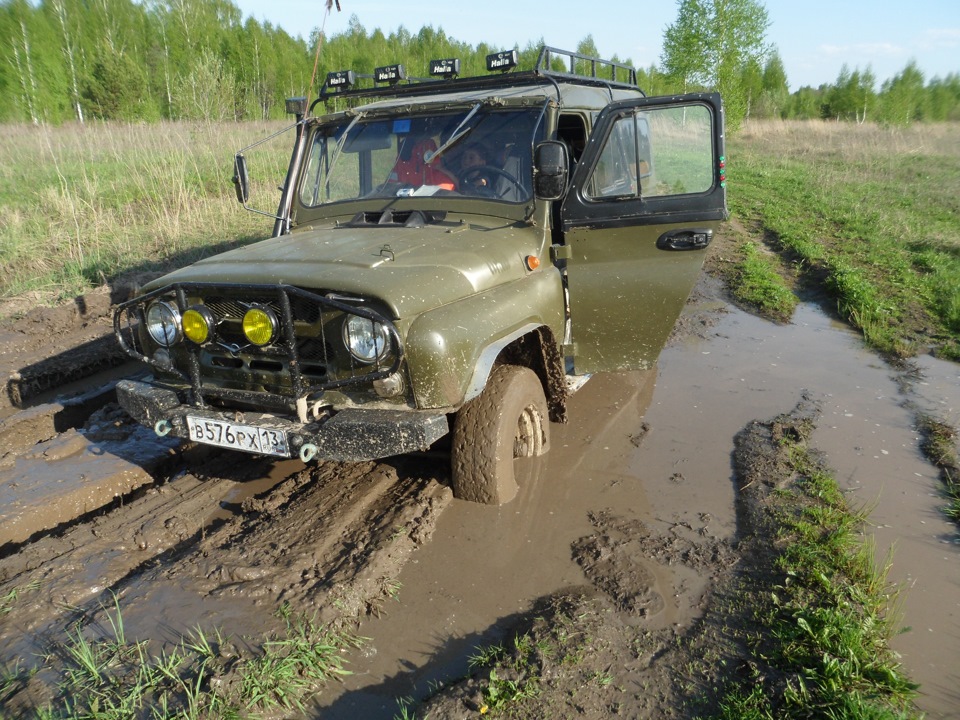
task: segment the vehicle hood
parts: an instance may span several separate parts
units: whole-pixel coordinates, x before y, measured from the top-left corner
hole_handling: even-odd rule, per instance
[[[329,225],[273,238],[202,260],[149,283],[147,291],[175,282],[252,283],[281,283],[313,290],[338,292],[379,298],[389,306],[397,318],[405,318],[525,276],[525,256],[539,253],[539,233],[529,226],[480,217],[416,228],[373,226],[356,227]]]

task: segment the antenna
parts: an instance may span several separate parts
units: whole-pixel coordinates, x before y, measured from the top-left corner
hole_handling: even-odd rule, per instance
[[[306,102],[304,108],[310,108],[310,99],[309,94],[314,85],[316,75],[318,66],[321,47],[325,36],[325,27],[326,21],[329,16],[335,3],[337,11],[341,13],[341,7],[340,0],[326,0],[326,9],[318,36],[315,57],[315,61],[310,82],[306,91]]]

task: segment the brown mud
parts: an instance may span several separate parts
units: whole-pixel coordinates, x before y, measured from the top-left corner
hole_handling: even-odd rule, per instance
[[[471,678],[468,658],[482,648],[528,634],[560,653],[536,658],[545,681],[530,716],[690,717],[698,711],[687,703],[691,693],[706,692],[711,669],[692,679],[686,669],[697,658],[708,668],[721,657],[723,629],[708,633],[723,582],[744,565],[744,518],[738,512],[734,438],[754,420],[777,417],[809,396],[822,413],[811,439],[856,505],[867,506],[879,557],[893,547],[892,580],[903,585],[903,624],[912,628],[893,640],[911,677],[922,685],[918,706],[931,718],[950,718],[960,704],[960,556],[956,529],[942,515],[937,470],[922,456],[915,418],[920,411],[956,425],[960,417],[960,369],[927,356],[896,369],[863,348],[859,339],[817,305],[802,305],[790,325],[775,325],[731,307],[717,282],[704,275],[655,371],[593,377],[571,400],[568,424],[554,426],[548,455],[521,461],[518,498],[501,507],[486,507],[451,499],[448,460],[441,452],[367,463],[308,466],[159,440],[128,421],[112,402],[109,375],[79,381],[57,398],[49,390],[122,360],[94,363],[74,349],[107,341],[109,293],[3,323],[1,360],[7,381],[0,433],[0,598],[16,596],[0,613],[0,664],[47,654],[66,628],[102,614],[117,598],[129,636],[171,643],[197,626],[249,638],[279,628],[274,612],[281,604],[357,630],[369,640],[350,657],[352,675],[322,690],[308,714],[326,718],[393,718],[400,698],[424,701],[431,717],[465,717],[479,712],[478,678]],[[19,697],[20,709],[43,701]]]
[[[113,305],[130,298],[140,278],[103,287],[55,307],[24,308],[12,301],[4,301],[0,306],[0,317],[8,318],[0,324],[0,378],[3,382],[3,390],[0,394],[0,419],[44,394],[62,392],[65,385],[87,378],[92,374],[122,365],[129,359],[113,338],[112,311]]]

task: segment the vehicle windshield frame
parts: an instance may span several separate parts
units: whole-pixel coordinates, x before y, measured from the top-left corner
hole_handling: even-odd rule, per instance
[[[350,203],[375,204],[385,207],[398,203],[420,206],[427,197],[432,208],[463,200],[494,202],[504,205],[530,206],[534,200],[532,164],[535,144],[544,137],[544,114],[546,106],[542,98],[536,103],[509,104],[500,102],[469,100],[456,104],[400,105],[342,113],[315,120],[305,148],[295,200],[298,209],[312,216],[341,212]],[[461,184],[459,164],[466,150],[485,142],[495,159],[487,182],[491,187],[484,193]],[[413,171],[399,166],[414,137],[427,141],[419,147],[419,164]],[[424,173],[424,165],[431,165],[429,174]],[[423,173],[413,182],[411,174]],[[516,184],[509,179],[516,174]]]

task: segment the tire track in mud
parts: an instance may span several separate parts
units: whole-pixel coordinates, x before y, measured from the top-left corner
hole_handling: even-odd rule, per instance
[[[62,638],[64,629],[102,614],[117,598],[130,625],[153,635],[159,626],[190,628],[215,622],[230,611],[242,613],[244,633],[271,627],[273,611],[282,604],[316,610],[323,621],[348,623],[367,613],[377,613],[398,590],[397,575],[417,546],[431,538],[437,517],[452,499],[450,489],[436,479],[449,476],[448,468],[424,458],[354,464],[328,463],[307,467],[301,463],[233,453],[157,438],[125,417],[104,380],[86,354],[73,352],[107,333],[111,294],[105,289],[60,308],[33,310],[20,320],[2,322],[2,372],[8,377],[4,416],[0,423],[0,482],[26,518],[0,541],[0,664],[45,653]],[[79,397],[32,407],[21,383],[32,368],[55,367],[58,378],[90,376],[71,390]],[[40,475],[50,478],[50,488],[40,487]],[[167,593],[176,587],[177,597],[172,604]],[[103,459],[115,461],[108,474]]]
[[[453,497],[448,487],[387,464],[370,462],[351,465],[326,463],[297,472],[280,483],[268,496],[244,500],[241,513],[207,535],[190,554],[175,565],[167,565],[145,580],[192,585],[198,593],[215,598],[234,596],[268,598],[273,604],[284,603],[318,610],[320,621],[350,620],[376,609],[394,591],[391,585],[416,546],[430,538],[438,515]]]
[[[29,544],[0,561],[0,598],[12,592],[19,595],[0,622],[0,662],[44,652],[58,629],[99,613],[116,596],[132,626],[159,624],[185,629],[216,620],[219,608],[235,607],[233,600],[269,607],[266,616],[284,602],[299,609],[314,608],[323,622],[348,623],[367,613],[376,613],[397,590],[396,577],[417,546],[430,538],[436,519],[452,498],[450,489],[431,478],[422,478],[404,467],[378,463],[344,464],[332,463],[296,470],[262,493],[251,495],[247,488],[269,473],[274,462],[213,452],[202,463],[168,482],[158,483],[98,517]],[[173,586],[194,612],[182,615],[183,605],[167,606],[164,593]],[[236,507],[236,513],[224,520],[216,517],[221,506]],[[245,617],[244,631],[249,633],[251,617]]]

